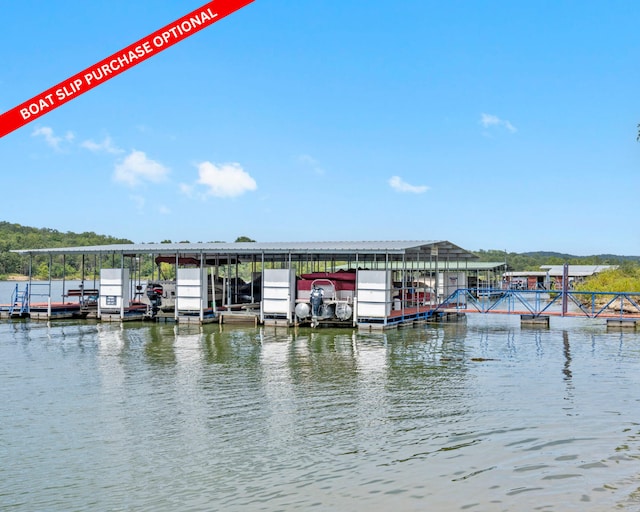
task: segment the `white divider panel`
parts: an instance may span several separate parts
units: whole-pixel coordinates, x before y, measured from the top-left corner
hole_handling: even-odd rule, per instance
[[[120,311],[121,309],[129,306],[129,269],[100,269],[100,290],[99,305],[101,311],[108,310],[116,310]]]
[[[295,306],[295,269],[264,269],[263,276],[262,311],[263,315],[286,315],[289,320]]]
[[[443,301],[457,290],[461,288],[467,288],[467,283],[466,274],[463,272],[456,272],[446,271],[439,274],[439,284],[438,297],[439,301]]]
[[[391,298],[392,288],[391,271],[387,270],[358,270],[357,275],[357,285],[356,289],[357,299],[357,318],[386,318],[390,315],[391,309]]]
[[[206,268],[177,268],[176,293],[176,308],[178,312],[191,311],[201,311],[201,308],[206,308],[207,291]]]

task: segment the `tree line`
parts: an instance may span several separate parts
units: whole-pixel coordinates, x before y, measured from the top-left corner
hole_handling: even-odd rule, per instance
[[[28,261],[20,255],[9,251],[23,249],[33,249],[54,247],[85,246],[125,243],[132,243],[127,239],[101,235],[91,232],[76,233],[72,232],[62,232],[49,228],[38,228],[23,226],[19,224],[4,221],[0,221],[0,277],[4,278],[12,274],[28,274]],[[81,256],[70,256],[66,262],[69,271],[73,273],[80,270],[81,262]],[[62,276],[62,263],[55,262],[55,272]],[[36,265],[48,262],[48,258],[43,256],[36,259]]]
[[[5,279],[12,274],[29,275],[29,261],[10,250],[62,247],[93,246],[115,244],[130,244],[132,240],[88,232],[79,233],[59,231],[55,229],[29,227],[0,220],[0,279]],[[621,265],[625,263],[639,263],[640,257],[634,256],[620,256],[607,254],[588,256],[580,256],[551,252],[509,253],[503,250],[478,250],[473,252],[481,261],[492,262],[506,262],[508,269],[514,271],[538,270],[541,265],[579,264],[586,265]],[[52,278],[79,276],[82,270],[82,255],[70,255],[65,258],[64,264],[56,257],[50,267],[47,255],[35,257],[31,267],[42,277],[47,277],[50,270]],[[246,236],[239,236],[234,242],[254,242],[256,241]],[[90,262],[85,261],[85,273],[93,270],[86,267]],[[161,243],[171,243],[171,240],[162,240]]]
[[[472,251],[481,261],[490,262],[506,262],[509,271],[525,271],[540,270],[541,265],[561,265],[565,264],[576,265],[621,265],[629,263],[636,263],[640,262],[640,256],[623,256],[608,254],[585,256],[578,256],[561,253],[545,251],[518,253],[495,250],[479,250],[477,251]]]
[[[10,276],[21,275],[29,275],[29,259],[10,251],[17,250],[64,247],[97,246],[115,244],[129,244],[134,243],[129,239],[97,234],[93,232],[76,233],[72,232],[63,232],[50,228],[40,228],[30,227],[4,221],[0,221],[0,279],[6,279]],[[96,271],[96,267],[100,267],[101,263],[96,261],[92,258],[85,258],[84,265],[82,255],[68,255],[64,258],[64,262],[59,258],[55,258],[50,262],[47,255],[35,256],[31,263],[33,277],[40,278],[60,278],[64,276],[70,278],[78,278],[84,273],[85,277]],[[145,260],[142,272],[151,275],[153,263]],[[240,236],[234,242],[254,242],[256,241],[246,236]],[[172,240],[165,239],[159,243],[172,243]],[[182,243],[190,243],[186,239]],[[104,260],[110,259],[105,255]]]

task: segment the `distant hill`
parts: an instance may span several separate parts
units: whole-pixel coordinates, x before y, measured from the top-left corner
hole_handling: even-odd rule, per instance
[[[82,246],[102,245],[122,243],[131,243],[131,240],[98,234],[91,232],[78,233],[68,232],[64,233],[50,228],[34,228],[4,221],[0,221],[0,276],[5,276],[11,274],[19,274],[25,272],[23,259],[18,255],[9,251],[19,249],[29,249],[53,247]],[[74,259],[70,257],[69,264],[74,267]]]
[[[536,251],[534,252],[530,252],[520,253],[521,255],[526,256],[548,258],[575,259],[587,258],[585,259],[596,258],[605,260],[628,261],[640,261],[640,256],[628,256],[609,254],[604,254],[588,256],[576,256],[574,255],[549,251]]]
[[[510,270],[518,271],[531,270],[538,270],[541,265],[561,265],[566,263],[576,265],[620,265],[626,262],[640,262],[640,256],[626,256],[607,254],[584,256],[577,256],[569,254],[550,251],[539,251],[520,253],[507,253],[503,250],[481,250],[477,251],[471,251],[484,261],[506,261]]]
[[[521,255],[525,256],[534,257],[551,258],[555,258],[572,259],[579,257],[574,255],[549,251],[536,251],[534,252],[530,252],[520,253]]]

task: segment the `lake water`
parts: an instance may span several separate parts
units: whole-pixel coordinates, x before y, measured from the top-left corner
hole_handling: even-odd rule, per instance
[[[14,511],[306,511],[579,511],[640,510],[640,334],[608,330],[602,321],[551,318],[550,329],[520,327],[519,317],[468,315],[466,323],[416,326],[382,333],[322,329],[317,331],[221,326],[183,326],[170,324],[0,321],[0,509]]]

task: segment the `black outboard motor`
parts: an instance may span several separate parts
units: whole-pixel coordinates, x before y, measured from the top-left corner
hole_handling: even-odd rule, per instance
[[[319,316],[321,306],[323,302],[323,298],[324,292],[323,288],[314,286],[310,293],[310,300],[312,311],[312,316],[315,317]]]
[[[162,285],[155,283],[147,283],[146,294],[150,302],[151,306],[152,317],[156,316],[162,304],[162,296],[164,292]]]

